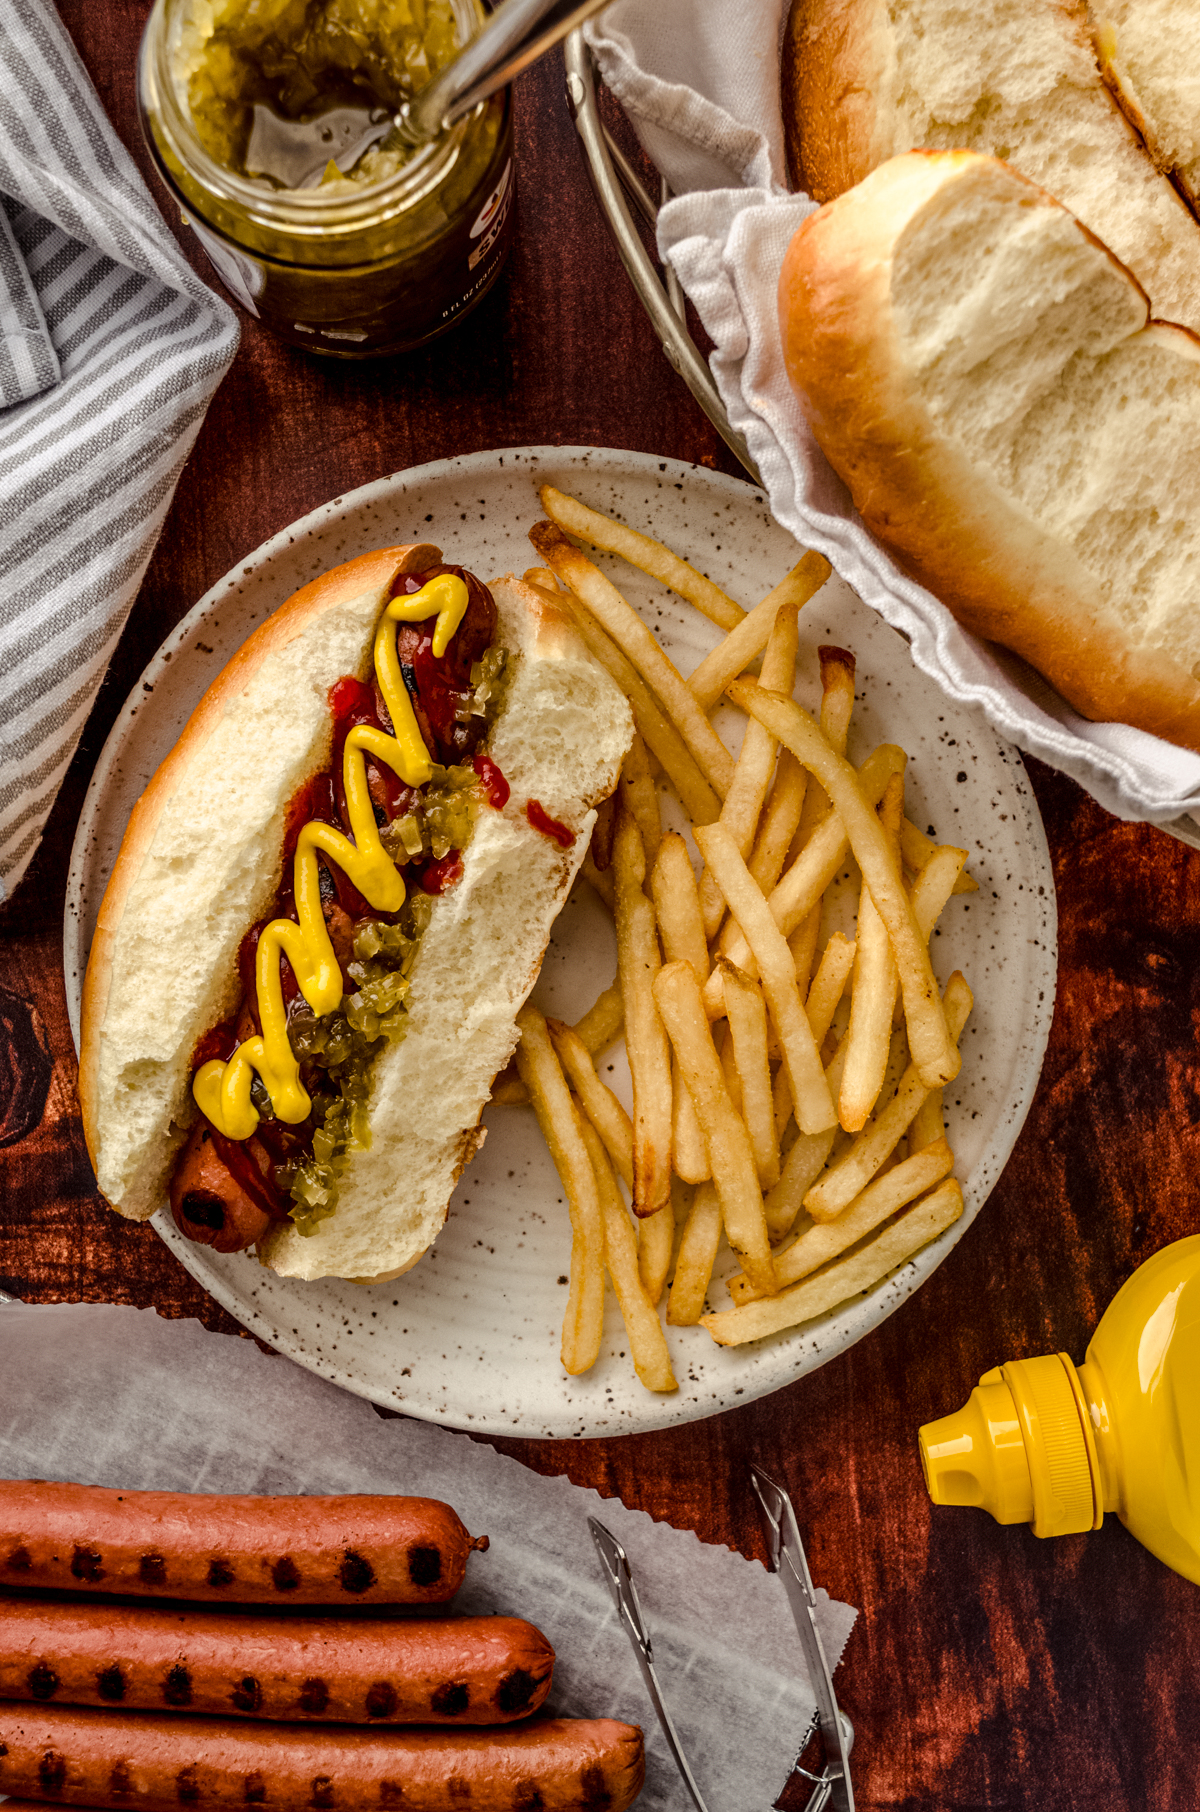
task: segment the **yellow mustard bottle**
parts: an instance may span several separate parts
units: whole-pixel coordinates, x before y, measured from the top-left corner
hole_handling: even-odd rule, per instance
[[[1114,1511],[1135,1537],[1172,1569],[1200,1584],[1200,1235],[1169,1244],[1138,1269],[1115,1296],[1078,1367],[1064,1353],[1010,1362],[985,1374],[962,1410],[919,1428],[918,1438],[927,1486],[934,1503],[984,1507],[1001,1523],[1030,1522],[1040,1538],[1099,1528],[1106,1511]]]

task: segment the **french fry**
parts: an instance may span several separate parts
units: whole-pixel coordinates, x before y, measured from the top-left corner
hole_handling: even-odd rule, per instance
[[[708,978],[710,959],[704,932],[695,874],[682,835],[669,831],[663,837],[651,877],[651,894],[654,901],[665,956],[668,961],[689,961],[702,985]]]
[[[851,651],[826,644],[818,649],[822,692],[819,721],[822,733],[839,755],[845,753],[855,697],[856,660]],[[831,808],[829,796],[815,779],[807,791],[804,806],[791,849],[792,859],[798,856]]]
[[[849,1040],[838,1106],[840,1125],[854,1133],[862,1129],[879,1095],[886,1066],[897,987],[897,969],[886,927],[864,878],[860,894]],[[895,864],[899,868],[899,830],[903,812],[903,779],[899,776],[891,777],[878,812]]]
[[[834,1167],[806,1195],[803,1204],[814,1220],[829,1221],[835,1219],[875,1176],[906,1131],[928,1091],[915,1062],[907,1067],[894,1094],[877,1116],[860,1132]],[[946,1018],[953,1039],[958,1041],[973,1004],[970,989],[957,971],[948,981],[945,998]]]
[[[632,1122],[618,1098],[598,1076],[590,1051],[573,1028],[554,1018],[548,1018],[547,1025],[554,1048],[566,1077],[579,1099],[583,1112],[600,1137],[619,1175],[631,1191],[633,1186],[633,1133]]]
[[[809,986],[819,938],[822,910],[819,902],[787,938],[787,946],[791,955],[796,976],[797,986],[803,996]]]
[[[556,603],[568,611],[587,648],[629,698],[638,731],[672,783],[691,822],[711,822],[719,815],[721,800],[704,777],[681,736],[634,665],[577,598],[570,591],[552,594]]]
[[[851,764],[833,750],[809,715],[793,700],[766,693],[746,680],[735,680],[727,690],[732,699],[788,745],[825,787],[842,822],[872,898],[886,927],[900,977],[911,1052],[926,1087],[940,1086],[957,1075],[960,1059],[948,1029],[927,949],[921,938],[900,873],[879,820],[866,797]]]
[[[808,784],[807,771],[789,750],[780,750],[775,779],[765,807],[748,864],[752,875],[765,895],[773,889],[781,873],[801,817]]]
[[[858,1243],[894,1214],[948,1176],[955,1160],[944,1138],[877,1177],[834,1222],[816,1224],[805,1229],[791,1246],[774,1258],[780,1288],[790,1286]],[[754,1300],[758,1294],[749,1281],[739,1275],[729,1280],[729,1292],[735,1302]]]
[[[784,1133],[792,1117],[792,1097],[786,1069],[780,1061],[773,1075],[772,1090],[777,1139],[782,1144]]]
[[[702,1316],[701,1323],[720,1346],[740,1345],[812,1320],[874,1286],[960,1218],[963,1207],[962,1190],[953,1176],[881,1230],[860,1248],[834,1261],[826,1269],[769,1299],[750,1302],[726,1311]]]
[[[678,1389],[660,1319],[644,1288],[638,1271],[638,1244],[635,1231],[611,1169],[607,1153],[594,1126],[580,1115],[580,1130],[594,1169],[604,1225],[605,1239],[605,1262],[625,1325],[631,1358],[637,1375],[644,1387],[654,1392],[669,1392]]]
[[[809,550],[792,570],[730,633],[697,667],[687,683],[700,708],[706,712],[713,708],[730,680],[742,672],[765,647],[779,609],[785,604],[800,609],[820,589],[830,575],[831,568],[823,556]]]
[[[657,858],[662,836],[661,820],[657,790],[645,743],[640,734],[636,734],[625,760],[619,782],[619,797],[636,820],[641,832],[647,867],[652,867]]]
[[[731,1047],[740,1082],[740,1111],[750,1137],[759,1184],[764,1191],[771,1188],[779,1181],[780,1163],[767,1046],[767,1018],[761,988],[722,958],[719,963],[725,994]]]
[[[803,1132],[818,1133],[834,1122],[836,1115],[812,1031],[799,996],[793,959],[768,905],[752,879],[728,831],[720,823],[696,829],[697,842],[755,956],[767,1002],[779,1039],[790,1083],[797,1122]]]
[[[773,737],[754,721],[749,722],[730,786],[718,820],[727,828],[744,858],[750,853],[775,766],[778,745]],[[785,603],[777,613],[763,657],[761,683],[775,690],[790,694],[794,684],[798,643],[797,607]],[[701,878],[700,897],[706,936],[711,941],[720,926],[725,904],[721,890],[707,870]]]
[[[782,1239],[794,1224],[803,1206],[805,1195],[822,1172],[832,1150],[837,1128],[832,1126],[824,1132],[813,1135],[800,1135],[791,1147],[784,1160],[779,1181],[768,1194],[764,1204],[769,1236],[772,1242]]]
[[[806,1010],[818,1047],[824,1042],[854,965],[857,944],[836,931],[829,939],[811,984],[806,1002]]]
[[[836,876],[850,845],[843,825],[837,814],[832,814],[823,821],[795,862],[786,870],[768,900],[771,913],[784,935],[788,937],[820,902],[825,890]],[[873,752],[858,772],[864,795],[872,807],[881,799],[891,774],[903,771],[907,760],[903,750],[886,743]],[[756,965],[746,939],[739,933],[724,954],[747,974],[756,974]],[[705,989],[705,1004],[710,1018],[719,1018],[724,1009],[720,987],[711,978]]]
[[[601,993],[592,1006],[575,1025],[573,1029],[594,1057],[609,1047],[620,1033],[624,1022],[624,1005],[618,978]]]
[[[745,1125],[731,1104],[707,1020],[701,1005],[695,974],[688,963],[678,962],[665,965],[654,982],[654,996],[693,1099],[706,1143],[713,1180],[720,1202],[726,1235],[743,1268],[765,1290],[772,1288],[774,1276],[761,1194],[755,1172],[753,1152]]]
[[[945,1137],[943,1110],[943,1091],[939,1089],[929,1092],[915,1114],[908,1130],[908,1146],[910,1154],[915,1154],[934,1144]]]
[[[538,523],[528,533],[537,551],[626,654],[655,694],[709,784],[723,800],[733,776],[734,760],[712,727],[697,700],[648,627],[606,576],[551,523]]]
[[[613,868],[616,893],[615,916],[618,950],[618,971],[624,1007],[627,1049],[633,1084],[633,1207],[639,1216],[651,1215],[670,1200],[672,1101],[669,1047],[651,990],[661,962],[654,910],[643,889],[645,860],[640,831],[631,814],[623,806],[618,810]]]
[[[949,846],[938,846],[917,875],[911,890],[913,912],[921,935],[927,942],[946,904],[954,892],[967,859],[967,851]]]
[[[562,1339],[562,1364],[568,1373],[575,1376],[591,1368],[599,1354],[603,1321],[604,1223],[597,1181],[572,1100],[542,1015],[526,1003],[516,1018],[521,1040],[517,1052],[518,1067],[568,1199],[572,1231],[570,1285]]]
[[[611,914],[614,910],[615,897],[614,886],[611,872],[598,869],[590,849],[585,854],[580,870],[581,875],[593,889]]]
[[[593,1005],[572,1028],[594,1058],[610,1046],[621,1032],[624,1021],[624,1009],[619,984],[615,979],[610,987],[602,991]],[[496,1078],[490,1098],[493,1103],[508,1105],[524,1105],[529,1103],[529,1094],[518,1073],[515,1057]]]
[[[673,1206],[669,1203],[651,1215],[639,1220],[637,1225],[639,1274],[651,1303],[656,1306],[661,1298],[672,1257],[675,1227]]]
[[[920,871],[939,846],[932,837],[928,836],[906,818],[901,829],[901,851],[905,866],[915,873]],[[978,884],[964,868],[955,881],[954,893],[978,892]]]
[[[544,513],[560,528],[605,551],[614,553],[691,603],[718,626],[730,632],[745,618],[746,612],[718,586],[670,550],[665,544],[616,522],[547,484],[539,492]]]
[[[697,1324],[702,1313],[722,1230],[721,1206],[715,1185],[709,1180],[697,1188],[683,1231],[667,1306],[666,1317],[669,1324],[679,1326]]]
[[[679,1071],[677,1057],[672,1057],[672,1079],[674,1095],[673,1128],[673,1164],[677,1177],[688,1183],[699,1183],[709,1179],[710,1169],[704,1139],[687,1085]]]

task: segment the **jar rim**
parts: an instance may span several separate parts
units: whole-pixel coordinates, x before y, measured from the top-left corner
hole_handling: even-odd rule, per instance
[[[398,171],[383,180],[330,194],[319,189],[271,189],[229,169],[210,154],[199,137],[189,111],[183,104],[171,70],[167,12],[172,0],[155,0],[143,33],[138,60],[138,87],[146,113],[157,113],[161,129],[189,174],[219,200],[236,205],[259,225],[307,236],[354,229],[415,205],[444,181],[459,154],[466,133],[488,106],[485,100],[417,151]],[[462,31],[480,23],[483,13],[476,0],[450,0]]]

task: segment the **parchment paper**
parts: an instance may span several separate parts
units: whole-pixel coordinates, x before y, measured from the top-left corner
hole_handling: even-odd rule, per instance
[[[161,1320],[154,1311],[111,1306],[32,1306],[0,1301],[0,1476],[74,1480],[129,1488],[282,1493],[379,1491],[435,1496],[452,1503],[472,1533],[491,1536],[490,1552],[472,1558],[455,1610],[524,1615],[544,1631],[558,1654],[550,1708],[564,1715],[614,1716],[643,1726],[647,1736],[647,1783],[638,1808],[685,1812],[690,1804],[671,1762],[601,1576],[585,1521],[590,1513],[602,1519],[626,1548],[651,1632],[663,1690],[710,1812],[765,1812],[780,1792],[811,1725],[814,1703],[781,1584],[760,1565],[560,1479],[544,1479],[468,1436],[408,1419],[382,1420],[370,1405],[243,1339],[206,1333],[197,1323]],[[857,1613],[820,1592],[820,1628],[831,1666],[839,1659]]]

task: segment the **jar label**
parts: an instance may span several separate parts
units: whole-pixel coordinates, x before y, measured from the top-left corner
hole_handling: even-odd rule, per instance
[[[511,159],[498,192],[501,196],[498,208],[490,213],[490,225],[486,235],[470,254],[468,260],[468,271],[472,271],[489,252],[495,244],[505,225],[514,192],[507,182],[508,172],[511,168]]]
[[[512,161],[510,157],[494,189],[470,229],[469,237],[473,240],[483,233],[507,211],[512,168]],[[477,254],[471,258],[471,267],[479,260]],[[489,244],[494,236],[489,233]]]

